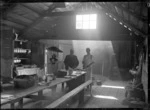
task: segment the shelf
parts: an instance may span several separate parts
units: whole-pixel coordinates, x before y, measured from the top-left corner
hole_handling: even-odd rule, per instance
[[[30,59],[28,58],[14,58],[14,60],[21,59]]]
[[[17,49],[22,49],[26,50],[30,50],[32,49],[28,49],[20,48],[14,48],[14,50]]]
[[[27,40],[21,40],[17,39],[16,41],[16,39],[13,41],[20,42],[27,42]]]
[[[27,52],[25,53],[13,53],[16,54],[27,54]]]
[[[13,51],[14,55],[14,59],[13,57],[14,63],[15,65],[19,65],[30,64],[31,60],[30,56],[31,58],[31,47],[30,43],[28,43],[27,39],[26,41],[24,40],[16,40],[18,41],[14,40],[14,47]]]

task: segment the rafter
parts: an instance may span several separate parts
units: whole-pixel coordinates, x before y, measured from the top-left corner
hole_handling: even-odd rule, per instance
[[[25,3],[21,4],[21,5],[31,10],[39,15],[42,13],[33,8],[27,5],[25,4],[27,3]]]
[[[10,13],[6,16],[9,18],[10,17],[17,20],[21,21],[27,24],[29,23],[29,25],[32,21],[31,20],[17,14],[13,13]]]
[[[138,15],[133,12],[129,11],[128,8],[123,7],[117,4],[114,5],[113,3],[113,5],[119,8],[124,11],[125,11],[129,14],[132,15],[138,19],[146,23],[149,22],[146,20],[149,20],[145,17],[141,17],[141,15]]]
[[[111,11],[107,8],[100,4],[99,4],[102,8],[103,6],[103,10],[107,13],[111,13],[114,17],[115,15],[115,18],[119,19],[119,21],[121,21],[126,25],[132,28],[133,31],[137,32],[144,37],[147,37],[147,35],[143,33],[138,29],[133,26],[126,20],[125,20],[121,17],[120,17],[116,14]]]
[[[23,29],[25,27],[21,25],[13,22],[12,21],[4,20],[0,20],[0,23],[3,24],[4,24],[11,27],[15,27],[21,29]]]
[[[47,13],[46,17],[47,16],[52,16],[50,17],[57,16],[68,16],[76,14],[76,12],[74,11],[66,11],[62,12],[59,12]]]
[[[48,10],[41,14],[39,18],[38,18],[34,21],[30,24],[32,25],[27,26],[27,28],[19,33],[19,36],[22,36],[29,30],[33,27],[37,25],[43,18],[43,16],[44,18],[46,14],[52,12],[52,9],[53,11],[56,7],[54,4],[52,5],[51,6]]]
[[[128,21],[130,24],[130,14],[128,14]],[[127,4],[128,10],[130,8],[129,3],[128,1],[128,6]]]

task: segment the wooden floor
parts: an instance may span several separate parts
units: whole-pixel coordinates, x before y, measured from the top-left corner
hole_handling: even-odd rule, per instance
[[[115,88],[106,87],[102,87],[98,85],[95,83],[92,88],[93,97],[90,97],[89,93],[86,93],[85,96],[85,101],[84,105],[80,106],[82,108],[127,108],[130,106],[126,104],[123,104],[123,100],[125,99],[125,89]],[[51,91],[50,89],[44,90],[44,96],[50,99],[48,100],[43,100],[37,101],[29,99],[25,99],[25,103],[24,108],[42,108],[47,105],[49,104],[60,97],[64,94],[65,94],[66,90],[64,90],[62,91],[61,85],[58,85],[57,88],[56,94],[52,95]],[[106,78],[103,81],[102,85],[117,86],[125,87],[127,84],[127,82],[123,81],[112,81]],[[68,108],[77,108],[78,102],[75,102],[68,105]],[[3,106],[2,108],[9,108],[9,105],[5,105],[7,106]],[[95,77],[98,78],[98,76]]]
[[[89,99],[86,100],[88,100],[86,104],[82,107],[85,108],[128,108],[128,105],[123,105],[123,103],[122,103],[125,98],[124,95],[125,97],[124,93],[125,95],[125,89],[105,87],[102,87],[95,84],[93,87],[92,91],[93,95],[93,97]],[[126,82],[116,81],[106,80],[108,81],[105,81],[102,85],[116,86],[116,87],[120,86],[118,87],[122,86],[120,87],[125,87],[126,83],[127,84]]]

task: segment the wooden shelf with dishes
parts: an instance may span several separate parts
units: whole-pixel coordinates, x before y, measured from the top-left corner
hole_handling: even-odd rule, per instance
[[[14,65],[18,65],[16,66],[23,65],[30,65],[31,63],[31,46],[29,42],[28,41],[18,40],[14,40]]]

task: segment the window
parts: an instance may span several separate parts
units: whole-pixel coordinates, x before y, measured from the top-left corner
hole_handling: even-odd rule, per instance
[[[97,15],[95,14],[86,14],[84,15],[76,15],[76,29],[96,29],[96,25]]]

